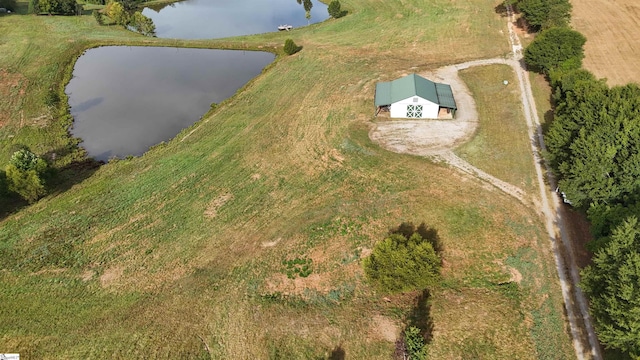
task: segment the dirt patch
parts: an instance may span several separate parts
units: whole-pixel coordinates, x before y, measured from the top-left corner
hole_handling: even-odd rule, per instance
[[[207,207],[203,215],[207,218],[214,218],[217,216],[219,208],[221,207],[229,201],[233,199],[233,194],[226,192],[228,193],[224,193],[213,200],[211,202]]]
[[[124,269],[120,266],[114,266],[104,271],[104,272],[100,277],[100,282],[102,287],[104,288],[108,287],[118,280],[123,274],[124,273]]]
[[[387,317],[380,315],[374,315],[371,321],[371,333],[375,338],[384,340],[390,342],[395,342],[400,334],[400,327],[391,319]]]
[[[264,248],[274,247],[276,245],[281,241],[281,238],[279,238],[273,241],[267,242],[265,242],[261,243],[261,247]]]
[[[94,271],[90,270],[88,270],[84,272],[83,273],[81,276],[82,281],[85,282],[86,282],[90,280],[94,277],[95,274]]]
[[[571,208],[569,205],[561,204],[559,212],[564,220],[566,229],[571,239],[571,243],[574,252],[576,264],[578,267],[583,268],[590,264],[593,255],[586,247],[587,243],[593,239],[593,237],[590,231],[590,225],[585,215],[578,212]]]
[[[516,269],[512,267],[507,267],[508,270],[510,274],[510,282],[514,282],[520,284],[523,278],[522,274]]]
[[[28,80],[21,74],[17,73],[11,73],[4,69],[0,69],[0,99],[3,99],[0,103],[0,127],[6,126],[11,120],[17,120],[15,112],[16,104],[22,97],[28,84]],[[11,118],[11,114],[14,114],[14,119]]]

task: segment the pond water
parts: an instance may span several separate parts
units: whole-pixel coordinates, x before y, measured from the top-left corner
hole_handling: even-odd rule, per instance
[[[316,0],[312,0],[311,19],[306,20],[304,7],[295,0],[186,0],[163,7],[157,11],[149,8],[143,9],[143,14],[151,18],[155,24],[157,36],[163,38],[198,39],[219,38],[277,31],[277,26],[286,24],[299,27],[312,23],[323,21],[328,18],[327,5]]]
[[[185,128],[193,124],[210,109],[210,103],[218,103],[231,96],[241,87],[260,73],[263,68],[274,60],[274,54],[263,52],[174,48],[108,46],[91,49],[79,58],[74,68],[73,77],[66,88],[74,121],[71,133],[83,140],[82,146],[90,156],[98,160],[142,154],[151,146],[172,138]]]

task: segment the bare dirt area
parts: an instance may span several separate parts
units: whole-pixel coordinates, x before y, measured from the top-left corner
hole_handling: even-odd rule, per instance
[[[637,63],[640,58],[640,3],[636,0],[582,0],[573,2],[572,24],[575,29],[586,36],[584,66],[598,77],[608,78],[608,85],[620,85],[632,82],[640,83],[640,68]]]
[[[20,99],[18,95],[23,95],[27,84],[27,80],[23,75],[16,73],[10,73],[4,69],[0,69],[0,98],[4,100],[4,105],[0,103],[0,110],[5,110],[0,112],[0,127],[5,126],[11,119],[11,112],[15,106],[16,99]]]
[[[576,264],[581,269],[585,267],[591,263],[592,253],[586,249],[586,244],[593,239],[590,230],[590,225],[584,214],[580,213],[572,208],[568,205],[561,205],[561,209],[559,211],[565,220],[565,224],[570,237],[571,237]]]

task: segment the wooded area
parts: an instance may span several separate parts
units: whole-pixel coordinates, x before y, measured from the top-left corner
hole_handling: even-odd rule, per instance
[[[592,232],[595,239],[588,245],[595,253],[592,265],[584,268],[581,286],[590,299],[590,309],[600,341],[606,348],[623,352],[634,358],[640,357],[640,291],[640,228],[638,221],[640,206],[640,88],[636,83],[609,88],[604,79],[598,79],[588,71],[581,69],[586,38],[579,33],[566,27],[571,7],[567,0],[520,0],[515,2],[532,29],[544,29],[525,50],[525,60],[531,69],[546,74],[553,90],[553,119],[544,135],[547,148],[545,156],[558,180],[559,188],[575,207],[585,212],[592,225]]]

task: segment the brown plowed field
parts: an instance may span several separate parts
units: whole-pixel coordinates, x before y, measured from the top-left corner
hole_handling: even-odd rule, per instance
[[[619,85],[631,82],[640,83],[640,67],[638,63],[640,56],[640,1],[636,0],[572,0],[573,10],[572,19],[573,27],[587,37],[585,48],[586,57],[584,61],[584,66],[598,77],[608,78],[608,85]]]

